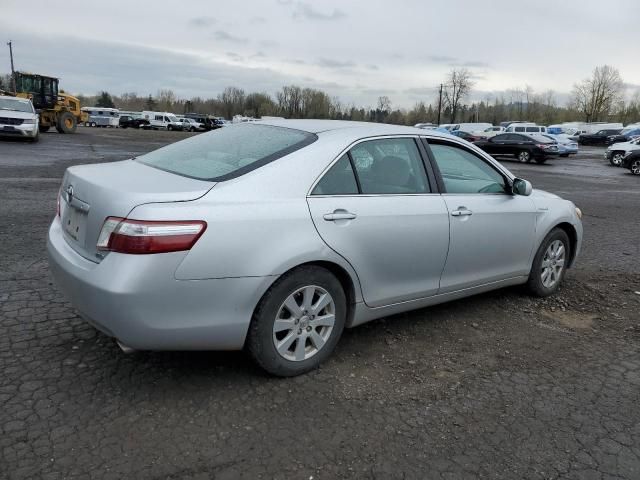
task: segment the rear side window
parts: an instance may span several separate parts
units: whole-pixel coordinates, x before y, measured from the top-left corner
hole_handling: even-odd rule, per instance
[[[538,127],[526,127],[526,132],[540,132],[540,128]]]
[[[352,148],[350,153],[363,194],[416,194],[429,192],[428,181],[420,154],[414,139],[408,138],[394,138],[366,141],[361,143]]]
[[[345,154],[337,161],[323,177],[313,190],[312,195],[345,195],[358,194],[358,188],[355,176],[351,163],[347,154]]]
[[[187,177],[211,181],[221,181],[237,177],[306,146],[314,142],[318,136],[307,132],[288,128],[247,123],[239,125],[235,125],[197,136],[172,144],[137,158],[137,161],[159,169]]]

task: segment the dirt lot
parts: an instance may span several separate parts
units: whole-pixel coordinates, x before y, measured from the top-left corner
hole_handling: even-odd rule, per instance
[[[174,479],[294,478],[299,479],[363,478],[640,479],[640,313],[640,233],[640,179],[603,163],[602,149],[586,148],[577,158],[553,160],[549,165],[506,165],[539,187],[573,200],[584,211],[585,243],[577,267],[570,271],[560,294],[545,300],[529,298],[516,287],[373,322],[345,333],[332,359],[316,372],[293,379],[268,378],[241,353],[138,353],[127,357],[111,341],[77,317],[52,284],[45,255],[45,233],[55,211],[55,197],[64,169],[71,164],[120,160],[187,136],[183,133],[84,129],[75,135],[44,134],[39,144],[0,141],[0,402],[0,478],[17,479],[99,478]]]

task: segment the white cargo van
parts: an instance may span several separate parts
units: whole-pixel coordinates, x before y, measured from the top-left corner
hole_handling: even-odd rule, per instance
[[[142,118],[149,121],[149,125],[142,128],[158,130],[159,129],[174,130],[183,130],[183,124],[179,120],[175,114],[168,112],[142,111]]]
[[[545,126],[540,126],[535,124],[515,123],[517,124],[512,124],[505,129],[505,133],[519,133],[542,134],[546,134],[547,130]]]

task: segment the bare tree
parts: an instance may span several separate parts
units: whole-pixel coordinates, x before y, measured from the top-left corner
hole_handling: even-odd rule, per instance
[[[587,122],[599,121],[607,118],[621,98],[624,90],[623,82],[618,69],[607,65],[594,68],[592,76],[575,85],[572,94],[572,103],[577,110],[584,114]]]
[[[222,93],[217,97],[223,107],[225,118],[230,119],[236,114],[243,113],[245,98],[245,94],[244,90],[234,87],[226,87]]]
[[[288,118],[300,118],[302,111],[302,90],[299,86],[291,85],[289,86],[284,86],[281,91],[277,93],[277,102],[281,113]]]
[[[474,83],[471,78],[471,72],[467,69],[463,68],[457,69],[453,68],[450,72],[444,85],[443,94],[443,100],[445,108],[449,110],[451,123],[455,122],[456,116],[460,107],[460,103],[467,97],[473,87]]]

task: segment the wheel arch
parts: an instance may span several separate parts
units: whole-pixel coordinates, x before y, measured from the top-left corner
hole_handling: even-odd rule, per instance
[[[353,273],[350,272],[345,268],[337,263],[326,260],[313,260],[307,262],[301,263],[294,266],[285,271],[281,274],[274,277],[272,281],[265,290],[256,304],[253,311],[252,317],[266,293],[271,289],[276,282],[291,272],[301,267],[315,266],[323,268],[327,270],[337,278],[341,285],[345,294],[347,302],[347,317],[345,321],[345,327],[351,327],[355,314],[356,305],[358,302],[358,294],[356,289],[360,288],[358,279],[353,277]]]
[[[561,222],[549,230],[549,232],[556,228],[563,230],[569,238],[570,244],[570,256],[568,266],[568,268],[572,267],[577,253],[578,238],[578,234],[575,228],[571,223],[565,222]]]

